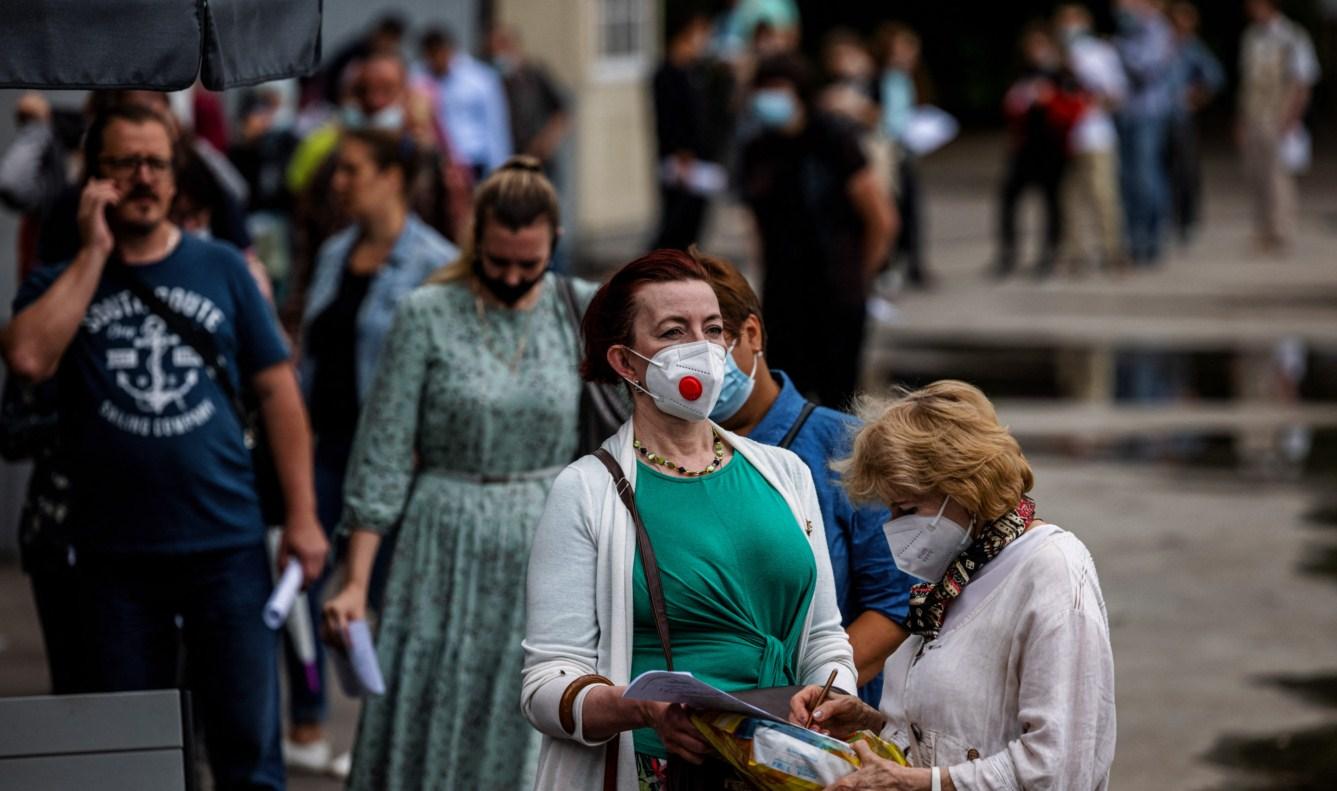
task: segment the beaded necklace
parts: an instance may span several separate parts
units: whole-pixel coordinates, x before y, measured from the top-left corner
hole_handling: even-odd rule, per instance
[[[712,434],[714,438],[714,451],[715,457],[711,464],[701,471],[690,471],[657,453],[651,452],[637,439],[633,438],[633,446],[646,460],[649,464],[662,466],[675,471],[687,477],[698,477],[710,474],[718,470],[723,462],[724,454],[724,444],[718,433],[712,430]]]

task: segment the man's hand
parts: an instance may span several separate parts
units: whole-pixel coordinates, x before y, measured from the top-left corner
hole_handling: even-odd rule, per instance
[[[117,205],[123,196],[110,180],[98,179],[90,179],[81,194],[78,212],[78,225],[84,246],[103,256],[109,255],[114,247],[115,241],[106,219],[105,209]]]
[[[304,585],[308,585],[318,578],[323,571],[329,554],[330,544],[314,514],[307,514],[296,518],[290,517],[283,531],[278,554],[278,569],[281,574],[290,557],[295,557],[301,563],[304,579]]]

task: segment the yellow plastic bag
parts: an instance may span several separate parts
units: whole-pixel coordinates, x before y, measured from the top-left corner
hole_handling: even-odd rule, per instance
[[[899,748],[868,731],[861,731],[848,743],[794,725],[734,714],[720,713],[693,715],[691,720],[702,735],[738,773],[762,791],[818,791],[860,767],[860,760],[851,745],[862,740],[880,756],[906,766],[906,761]]]

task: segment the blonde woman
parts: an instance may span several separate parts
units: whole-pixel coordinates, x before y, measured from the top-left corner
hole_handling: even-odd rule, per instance
[[[911,593],[910,636],[888,660],[880,711],[846,695],[837,697],[815,708],[815,727],[842,737],[859,728],[870,728],[906,748],[912,767],[898,766],[865,752],[866,767],[830,788],[917,791],[1052,788],[1080,791],[1106,788],[1115,745],[1113,666],[1104,601],[1091,557],[1078,537],[1038,517],[1031,497],[1033,474],[1015,439],[999,424],[993,407],[979,390],[963,382],[941,381],[887,403],[866,403],[851,459],[841,464],[851,498],[888,504],[894,517],[885,527],[894,558],[902,570],[925,581]],[[819,691],[810,687],[793,700],[792,717],[803,722]]]
[[[404,298],[387,339],[376,379],[360,418],[345,489],[344,531],[349,532],[347,584],[324,606],[327,636],[340,641],[349,621],[365,617],[369,574],[382,535],[398,528],[398,541],[390,565],[376,642],[387,691],[364,705],[349,783],[351,789],[518,789],[531,784],[538,737],[519,712],[526,563],[533,530],[554,477],[575,453],[580,390],[579,344],[563,301],[547,271],[560,226],[556,194],[535,160],[514,157],[480,185],[476,194],[473,245],[462,259]]]

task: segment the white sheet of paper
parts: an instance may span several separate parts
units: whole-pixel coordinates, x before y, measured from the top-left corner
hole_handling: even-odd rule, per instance
[[[903,135],[903,141],[906,147],[917,156],[924,156],[940,148],[955,139],[959,132],[959,125],[953,116],[934,106],[924,105],[916,108],[912,111]]]
[[[1298,125],[1285,135],[1281,141],[1279,155],[1283,165],[1290,173],[1306,173],[1312,164],[1312,143],[1308,130]]]
[[[705,197],[716,195],[725,191],[728,186],[728,174],[726,169],[720,164],[703,160],[696,160],[682,172],[675,158],[669,156],[661,163],[661,176],[664,181],[682,186],[693,193]]]
[[[302,569],[299,561],[291,558],[264,608],[263,617],[265,624],[271,629],[279,630],[287,619],[290,611],[300,592],[303,579]]]
[[[385,694],[385,687],[369,628],[366,622],[361,619],[348,623],[348,649],[337,648],[331,652],[341,685],[347,695],[354,697]]]
[[[696,678],[690,672],[676,671],[649,671],[635,677],[622,696],[628,699],[675,703],[706,711],[719,711],[739,714],[777,722],[784,722],[770,713],[743,701]]]

